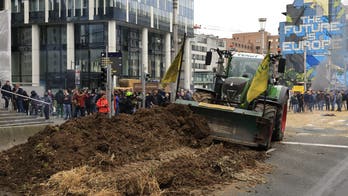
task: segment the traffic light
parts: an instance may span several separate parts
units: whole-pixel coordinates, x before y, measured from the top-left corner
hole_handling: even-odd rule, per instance
[[[150,74],[146,73],[145,74],[145,81],[149,81],[151,77]]]
[[[107,68],[105,67],[101,67],[101,76],[100,74],[101,83],[107,83]]]

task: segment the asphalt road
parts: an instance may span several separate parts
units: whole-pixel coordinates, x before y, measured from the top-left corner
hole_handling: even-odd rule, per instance
[[[254,188],[250,188],[247,192],[241,192],[234,190],[226,190],[223,195],[252,196],[344,196],[348,196],[348,112],[346,111],[341,113],[333,112],[336,116],[325,116],[327,112],[316,112],[313,114],[293,114],[289,113],[286,134],[283,142],[273,144],[274,151],[270,152],[271,157],[266,161],[274,166],[273,172],[267,175],[267,183],[258,185]]]
[[[308,196],[348,196],[348,111],[339,114],[336,112],[330,113],[338,116],[326,116],[326,112],[311,114],[289,114],[286,136],[283,142],[274,144],[275,151],[271,152],[272,155],[268,162],[275,166],[274,172],[268,176],[268,183],[263,185],[258,186],[247,195],[252,195],[297,196],[301,195]]]

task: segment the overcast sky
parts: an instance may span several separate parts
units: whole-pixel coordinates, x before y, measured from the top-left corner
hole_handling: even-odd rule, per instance
[[[232,33],[247,32],[254,32],[260,30],[260,24],[258,21],[259,18],[267,18],[266,27],[266,31],[267,31],[274,35],[278,35],[278,30],[279,22],[283,22],[287,19],[281,13],[286,11],[286,5],[294,3],[294,0],[195,0],[194,21],[195,24],[201,25],[202,28],[199,33],[218,35],[220,37],[231,37]],[[347,4],[348,0],[342,0],[343,4]]]

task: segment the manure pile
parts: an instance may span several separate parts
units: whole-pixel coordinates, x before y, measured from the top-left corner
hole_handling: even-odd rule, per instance
[[[6,151],[0,152],[0,190],[13,193],[33,195],[37,194],[62,195],[188,195],[192,194],[201,195],[208,194],[226,184],[242,181],[250,185],[264,182],[263,173],[270,171],[270,167],[263,163],[266,158],[265,152],[259,152],[243,147],[220,143],[214,143],[209,136],[210,131],[207,122],[199,116],[193,113],[187,106],[172,104],[166,107],[155,107],[151,109],[140,109],[133,115],[122,114],[110,119],[103,115],[94,115],[70,120],[59,126],[47,126],[46,129],[29,138],[27,143],[16,146]]]

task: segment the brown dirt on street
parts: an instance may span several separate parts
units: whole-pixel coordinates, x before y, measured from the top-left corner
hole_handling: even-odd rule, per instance
[[[94,115],[68,121],[58,126],[47,126],[46,129],[29,138],[27,143],[16,146],[6,151],[0,152],[0,190],[23,194],[76,195],[185,195],[195,193],[199,195],[208,194],[219,185],[236,181],[244,181],[251,184],[264,182],[260,174],[271,171],[264,168],[263,162],[266,157],[265,152],[259,152],[240,146],[213,143],[209,135],[210,131],[206,121],[194,113],[186,106],[172,104],[164,108],[160,107],[144,110],[139,110],[133,115],[122,114],[111,119],[103,115]]]

